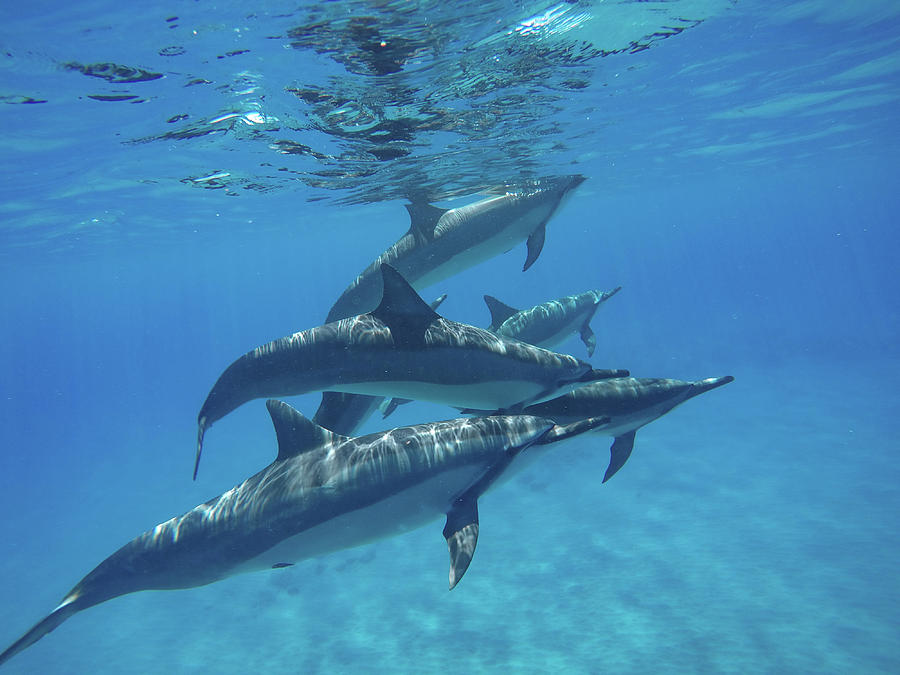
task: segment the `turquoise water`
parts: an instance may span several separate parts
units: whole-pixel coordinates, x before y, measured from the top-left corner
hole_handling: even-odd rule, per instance
[[[415,532],[284,569],[235,577],[204,588],[128,595],[82,612],[4,666],[9,673],[290,672],[896,672],[900,665],[898,555],[898,316],[896,297],[898,14],[892,2],[849,6],[809,0],[770,8],[759,2],[601,3],[564,6],[466,2],[450,8],[355,3],[315,7],[186,3],[136,10],[98,1],[63,10],[50,3],[2,9],[0,240],[0,374],[0,646],[5,647],[50,611],[81,577],[131,537],[237,484],[272,460],[276,443],[262,401],[242,407],[212,429],[198,482],[190,481],[197,412],[215,378],[234,358],[260,343],[318,324],[347,283],[409,226],[402,197],[418,189],[448,207],[491,185],[543,175],[579,173],[589,177],[551,222],[539,262],[523,274],[524,245],[423,292],[426,298],[449,293],[441,313],[458,321],[487,326],[486,292],[520,308],[590,288],[624,287],[595,317],[595,367],[629,368],[635,376],[694,379],[731,373],[736,382],[692,401],[638,432],[632,459],[603,486],[610,438],[578,438],[482,499],[479,551],[459,587],[446,592],[447,554],[440,521]],[[403,61],[373,60],[358,27],[366,15],[393,41],[415,43]],[[363,430],[451,417],[448,407],[411,403]],[[164,76],[141,82],[111,82],[74,67],[110,62]],[[514,27],[547,15],[538,43]],[[300,88],[335,97],[318,108],[295,95]],[[311,416],[318,395],[290,400]],[[559,349],[586,358],[576,336]]]

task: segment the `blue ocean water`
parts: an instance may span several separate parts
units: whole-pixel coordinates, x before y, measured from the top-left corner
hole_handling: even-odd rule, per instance
[[[255,345],[320,323],[347,283],[409,227],[402,198],[421,190],[439,204],[453,207],[493,184],[575,172],[588,178],[551,222],[539,262],[523,274],[524,245],[424,291],[425,298],[449,293],[441,313],[460,322],[488,325],[483,293],[522,307],[590,288],[624,288],[597,313],[595,367],[628,368],[636,376],[694,379],[731,373],[736,382],[688,403],[638,432],[634,455],[613,480],[601,485],[609,438],[578,438],[482,499],[479,549],[464,580],[449,594],[442,523],[375,544],[192,590],[127,595],[82,612],[4,666],[9,673],[294,672],[896,672],[900,666],[898,399],[900,313],[896,302],[900,60],[900,8],[893,3],[764,2],[411,3],[174,3],[138,8],[98,0],[65,7],[47,2],[2,7],[0,221],[0,374],[0,648],[47,614],[82,576],[131,537],[224,491],[272,461],[276,443],[262,402],[244,405],[212,429],[199,480],[190,482],[198,409],[225,365]],[[417,402],[364,430],[451,417],[452,409]],[[311,416],[319,396],[290,400]],[[586,357],[576,336],[559,349]]]

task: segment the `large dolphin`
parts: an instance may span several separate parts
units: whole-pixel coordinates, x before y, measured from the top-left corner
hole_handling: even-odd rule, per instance
[[[490,333],[486,330],[444,319],[435,313],[392,267],[382,264],[383,300],[373,312],[296,333],[253,349],[227,367],[212,388],[198,415],[198,443],[194,471],[196,477],[206,428],[247,401],[258,398],[290,396],[322,390],[427,400],[459,407],[512,411],[570,390],[583,383],[625,375],[628,371],[596,370],[583,361]]]
[[[732,382],[733,376],[709,378],[693,382],[670,379],[646,378],[617,378],[580,387],[562,396],[525,407],[523,413],[549,418],[561,425],[581,419],[597,417],[610,417],[610,423],[596,430],[601,434],[615,437],[611,447],[611,461],[602,482],[609,480],[625,463],[632,452],[637,429],[657,419],[682,403],[698,395]]]
[[[0,654],[0,665],[50,632],[77,612],[122,595],[143,590],[190,588],[208,584],[239,573],[288,566],[300,560],[412,530],[446,515],[444,533],[450,553],[450,589],[462,578],[473,556],[479,530],[477,499],[499,478],[520,454],[533,455],[532,446],[543,446],[589,430],[605,420],[590,420],[562,426],[532,416],[503,416],[435,422],[356,438],[340,437],[314,424],[284,402],[269,400],[268,405],[278,440],[278,456],[268,467],[222,495],[145,532],[112,554],[78,583],[51,613]]]
[[[382,285],[379,269],[382,264],[390,264],[416,289],[422,289],[504,252],[527,238],[527,256],[523,269],[527,270],[537,259],[544,243],[546,224],[558,209],[567,195],[585,180],[582,175],[543,178],[499,196],[493,196],[462,207],[446,210],[421,201],[406,206],[412,222],[407,233],[385,251],[348,286],[329,311],[326,321],[330,322],[371,311],[380,300]],[[344,434],[353,434],[378,406],[382,399],[341,392],[325,392],[313,420],[329,429]]]
[[[577,332],[586,346],[590,357],[594,354],[596,339],[590,326],[590,322],[600,305],[621,290],[621,286],[609,291],[592,290],[546,302],[525,310],[519,310],[503,303],[492,296],[485,295],[484,299],[491,314],[491,323],[488,329],[500,335],[520,340],[536,346],[550,348],[562,342],[573,332]]]
[[[527,238],[527,256],[523,269],[528,269],[538,258],[544,242],[546,225],[568,194],[585,180],[583,176],[571,175],[541,179],[499,196],[494,196],[462,207],[446,210],[424,203],[415,203],[407,206],[411,219],[410,230],[365,269],[350,285],[333,305],[325,321],[329,322],[372,311],[379,302],[382,290],[380,268],[384,263],[393,266],[415,289],[422,289],[508,250]]]

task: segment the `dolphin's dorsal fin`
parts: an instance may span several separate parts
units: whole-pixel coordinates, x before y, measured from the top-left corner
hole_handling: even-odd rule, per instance
[[[491,323],[488,330],[495,331],[509,318],[520,311],[520,310],[505,304],[494,297],[489,295],[484,295],[484,300],[491,314]]]
[[[422,344],[426,330],[439,316],[416,292],[394,268],[382,263],[381,268],[383,283],[383,296],[380,304],[371,314],[389,327],[395,343],[408,346]]]
[[[452,590],[465,573],[473,557],[477,541],[479,526],[477,504],[476,499],[463,496],[454,503],[451,509],[447,514],[447,519],[443,534],[448,544],[450,557],[449,588]]]
[[[604,483],[608,481],[626,462],[632,453],[635,437],[636,430],[632,430],[620,436],[616,437],[610,449],[611,456],[609,465],[602,481]]]
[[[439,220],[447,210],[434,206],[426,201],[422,200],[414,200],[413,202],[406,205],[411,221],[409,233],[413,235],[417,243],[423,244],[432,241],[434,237],[434,230]]]
[[[282,401],[271,399],[266,404],[276,432],[278,447],[278,453],[276,461],[281,461],[320,447],[341,442],[348,438],[334,433],[314,423],[288,404]]]
[[[546,233],[546,221],[534,230],[528,238],[526,243],[527,247],[527,253],[526,260],[523,267],[523,271],[528,270],[533,263],[538,259],[544,245]]]

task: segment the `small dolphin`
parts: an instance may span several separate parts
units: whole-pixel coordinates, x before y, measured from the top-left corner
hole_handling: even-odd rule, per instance
[[[257,398],[295,395],[322,390],[435,401],[453,406],[514,411],[525,405],[547,399],[587,382],[626,375],[628,371],[596,370],[583,361],[493,334],[485,330],[445,319],[436,314],[392,267],[381,265],[384,291],[381,303],[373,312],[302,331],[255,348],[231,364],[217,380],[198,414],[198,444],[193,475],[196,479],[205,429],[247,401]]]
[[[621,286],[609,291],[592,290],[546,302],[526,310],[519,310],[503,303],[492,296],[485,295],[484,299],[491,314],[491,323],[488,330],[504,336],[520,340],[536,346],[550,348],[562,342],[573,332],[578,332],[588,351],[589,356],[593,355],[596,344],[596,338],[590,326],[590,322],[600,305],[621,290]]]
[[[325,321],[329,322],[372,311],[378,303],[382,292],[380,268],[383,263],[392,266],[416,289],[422,289],[506,251],[527,238],[527,255],[523,270],[527,270],[537,259],[544,245],[546,224],[558,209],[566,196],[586,179],[581,174],[541,179],[512,192],[492,197],[448,211],[423,202],[407,205],[411,220],[410,230],[362,272],[341,295],[331,309]]]
[[[227,492],[140,535],[107,558],[77,584],[51,613],[0,654],[0,665],[47,634],[75,613],[119,596],[143,590],[178,589],[202,586],[242,572],[285,567],[307,558],[363,544],[415,529],[446,514],[444,533],[450,553],[449,587],[454,588],[466,571],[474,553],[479,527],[477,501],[521,453],[534,454],[530,447],[547,445],[590,430],[605,420],[590,420],[562,426],[532,416],[503,416],[453,420],[400,428],[357,438],[340,437],[314,424],[284,402],[270,400],[267,405],[278,438],[278,456],[268,467]]]
[[[580,419],[599,417],[607,417],[611,420],[610,424],[597,428],[597,432],[615,438],[610,450],[611,460],[602,482],[608,481],[625,463],[632,452],[637,429],[657,419],[687,400],[733,381],[732,375],[690,382],[671,379],[641,378],[624,377],[586,385],[553,399],[527,406],[522,412],[526,414],[549,418],[562,425]],[[487,411],[466,409],[464,413],[483,414]]]

